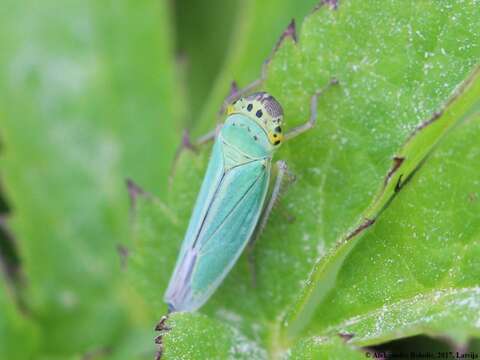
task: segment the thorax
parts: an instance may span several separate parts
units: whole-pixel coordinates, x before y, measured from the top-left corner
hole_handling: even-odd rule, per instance
[[[224,151],[233,152],[238,156],[248,158],[252,160],[266,158],[270,159],[273,154],[273,149],[264,130],[254,121],[246,116],[239,114],[234,114],[227,118],[220,132],[218,139],[223,145]]]

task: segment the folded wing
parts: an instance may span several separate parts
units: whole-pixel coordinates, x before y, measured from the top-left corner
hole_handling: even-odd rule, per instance
[[[230,167],[226,170],[223,145],[217,143],[193,214],[175,271],[164,299],[174,311],[193,311],[202,305],[220,284],[235,263],[252,235],[263,207],[269,179],[270,159],[244,159],[242,163]]]

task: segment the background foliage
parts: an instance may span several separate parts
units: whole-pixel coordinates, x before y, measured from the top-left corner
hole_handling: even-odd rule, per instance
[[[318,3],[314,0],[214,1],[73,1],[60,5],[54,0],[20,2],[4,0],[0,12],[0,87],[1,191],[5,201],[0,249],[4,275],[0,280],[0,359],[151,359],[155,351],[152,328],[165,310],[162,298],[208,158],[209,146],[181,155],[171,189],[167,180],[174,153],[185,127],[198,136],[215,126],[218,109],[233,79],[242,86],[254,79],[292,18],[297,22],[298,42],[287,36],[272,57],[265,86],[284,106],[288,128],[307,119],[310,95],[335,76],[341,84],[328,90],[319,102],[319,125],[311,132],[284,145],[275,157],[286,160],[297,179],[282,199],[255,248],[258,282],[254,289],[244,257],[200,314],[177,314],[168,321],[173,330],[164,335],[165,358],[293,358],[364,358],[362,345],[384,349],[408,348],[421,350],[478,349],[478,343],[469,341],[480,336],[480,213],[478,160],[480,156],[480,83],[476,69],[480,53],[480,18],[477,1],[347,1]],[[125,181],[129,177],[146,192],[129,199]],[[421,334],[449,340],[445,342],[422,337],[391,344],[387,342]],[[395,155],[405,160],[395,169],[391,159]],[[346,345],[337,333],[353,335]],[[438,110],[443,110],[435,121],[427,122]],[[468,85],[461,92],[458,86],[468,78]]]

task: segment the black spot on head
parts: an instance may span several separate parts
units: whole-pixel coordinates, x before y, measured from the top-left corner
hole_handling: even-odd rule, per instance
[[[265,111],[273,118],[281,117],[283,115],[283,111],[280,105],[273,96],[270,95],[265,92],[259,92],[249,95],[251,96],[245,97],[247,101],[255,100],[261,102]]]
[[[273,137],[276,138],[279,136],[277,134],[273,134]]]
[[[249,105],[248,103],[247,110],[250,111],[251,111],[253,107],[254,106],[250,103]]]
[[[260,118],[264,115],[263,114],[262,110],[258,110],[256,113],[256,115],[259,119]]]
[[[282,131],[281,127],[279,126],[278,126],[274,129],[275,131],[276,132],[281,133]]]
[[[280,140],[276,140],[274,143],[274,145],[276,145],[280,144]]]

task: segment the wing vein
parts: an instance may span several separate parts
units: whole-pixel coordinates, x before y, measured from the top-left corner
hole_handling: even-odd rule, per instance
[[[232,213],[236,210],[239,205],[252,190],[254,186],[255,185],[256,185],[258,181],[265,173],[261,172],[256,178],[245,192],[237,201],[230,211],[229,211],[215,230],[205,241],[207,241],[213,237],[222,227]]]
[[[224,179],[228,171],[224,171],[220,179],[213,195],[210,202],[209,201],[208,207],[203,218],[200,226],[196,234],[194,242],[192,244],[191,248],[194,249],[199,238],[205,224],[206,219],[208,216],[215,198],[221,187]]]

